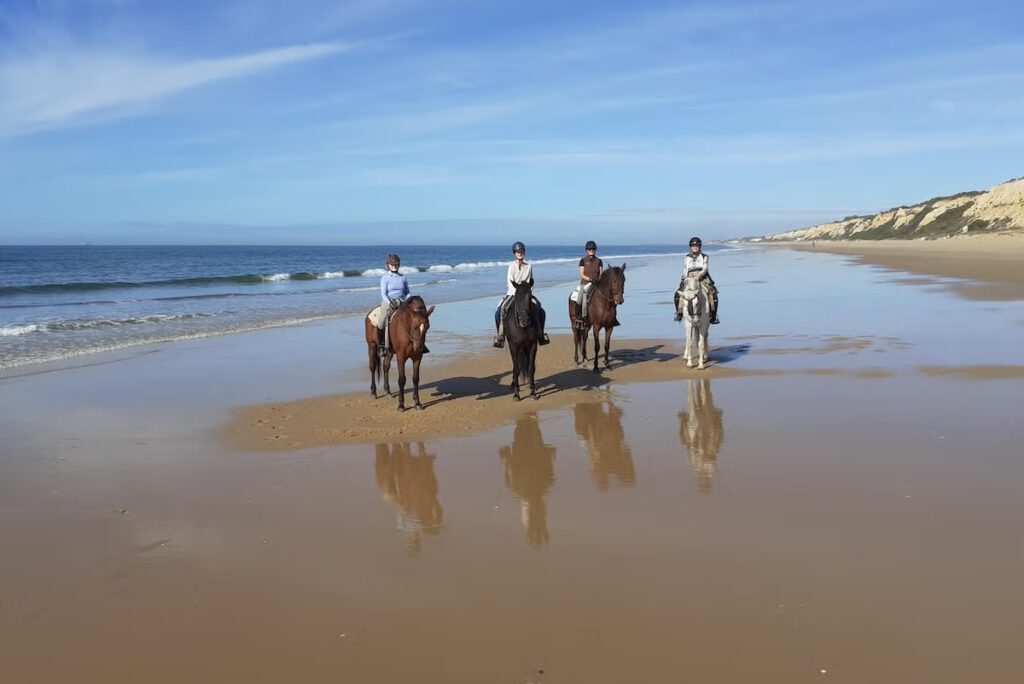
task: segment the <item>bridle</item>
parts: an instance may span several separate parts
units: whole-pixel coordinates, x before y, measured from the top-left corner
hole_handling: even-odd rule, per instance
[[[612,273],[619,270],[618,267],[613,267],[606,271],[594,286],[594,294],[610,302],[614,306],[618,305],[615,300],[616,294],[624,300],[624,288],[617,292],[614,288],[614,279],[609,275]],[[599,286],[606,276],[609,278],[609,282],[613,284],[609,286],[610,293],[606,294],[602,292]]]

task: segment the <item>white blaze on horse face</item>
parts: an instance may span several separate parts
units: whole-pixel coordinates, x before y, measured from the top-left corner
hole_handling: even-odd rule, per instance
[[[419,327],[421,338],[425,333],[425,324],[421,323]]]

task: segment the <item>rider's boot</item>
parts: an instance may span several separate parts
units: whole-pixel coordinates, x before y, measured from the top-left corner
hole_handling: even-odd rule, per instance
[[[720,322],[717,314],[718,308],[718,302],[716,296],[710,303],[710,324],[719,324]]]
[[[504,338],[502,329],[503,327],[500,323],[493,341],[493,346],[497,348],[504,348]]]
[[[384,337],[384,331],[379,329],[378,328],[377,335],[378,350],[378,354],[382,359],[386,354],[386,347]]]
[[[675,311],[674,320],[678,322],[682,321],[683,316],[681,312],[679,312],[679,295],[677,290],[674,296],[674,307]]]
[[[579,300],[575,304],[575,326],[582,329],[584,324],[582,310],[582,304]]]

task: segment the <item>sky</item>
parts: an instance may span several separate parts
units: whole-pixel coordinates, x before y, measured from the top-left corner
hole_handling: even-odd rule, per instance
[[[676,244],[697,233],[711,240],[776,232],[992,185],[1024,175],[1024,2],[929,0],[759,0],[746,2],[403,0],[0,0],[0,244],[379,244],[382,240],[426,244],[547,243]]]

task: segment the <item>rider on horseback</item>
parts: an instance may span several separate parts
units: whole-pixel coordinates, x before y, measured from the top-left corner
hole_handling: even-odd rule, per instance
[[[593,240],[587,242],[585,246],[586,254],[579,262],[579,269],[580,283],[577,289],[578,293],[576,305],[576,326],[582,328],[584,323],[590,293],[603,272],[603,261],[596,256],[597,246]]]
[[[386,273],[381,277],[380,288],[382,303],[375,311],[378,330],[378,341],[379,352],[382,357],[386,352],[385,332],[391,317],[399,307],[411,294],[407,278],[404,274],[400,273],[400,258],[398,254],[392,253],[387,256],[386,263]],[[424,345],[423,353],[430,353]]]
[[[533,286],[533,272],[532,265],[524,261],[526,249],[524,243],[517,241],[512,245],[514,260],[509,264],[506,278],[507,286],[506,296],[502,299],[495,311],[496,334],[492,345],[501,349],[504,345],[504,320],[515,293],[514,284],[528,283]],[[548,336],[544,331],[546,313],[539,301],[534,296],[533,301],[537,306],[539,311],[539,345],[545,345],[550,343]]]
[[[674,296],[674,300],[676,312],[675,321],[682,321],[682,315],[679,311],[679,291],[683,289],[686,277],[693,271],[699,272],[698,278],[707,291],[709,307],[710,323],[715,325],[720,322],[717,315],[718,307],[718,290],[709,273],[709,257],[701,251],[702,242],[700,237],[692,237],[689,242],[690,252],[685,259],[683,272],[679,286]]]

